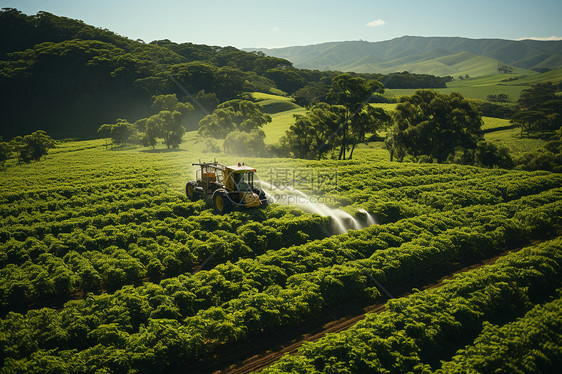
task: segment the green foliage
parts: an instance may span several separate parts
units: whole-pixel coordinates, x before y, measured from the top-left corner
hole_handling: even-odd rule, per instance
[[[559,129],[554,137],[542,147],[536,149],[532,151],[524,153],[522,156],[517,159],[518,168],[526,170],[546,170],[554,172],[562,172],[562,148],[561,144],[562,130]]]
[[[427,155],[434,158],[439,162],[443,162],[459,148],[468,149],[474,148],[480,136],[482,122],[480,114],[474,106],[460,95],[455,93],[448,95],[442,95],[432,91],[420,91],[409,97],[402,98],[393,114],[395,123],[386,145],[390,153],[391,160],[396,156],[400,161],[406,153],[415,156]]]
[[[212,114],[208,115],[200,121],[198,133],[203,136],[212,137],[218,139],[223,139],[231,132],[235,130],[246,132],[259,129],[265,124],[271,121],[271,117],[263,113],[259,106],[252,102],[247,100],[236,99],[225,102],[219,105]]]
[[[521,320],[500,328],[490,325],[490,321],[500,324],[507,319],[514,318],[532,307],[533,290],[539,290],[543,298],[557,288],[557,282],[552,278],[559,276],[561,269],[561,244],[559,239],[506,256],[501,261],[457,276],[439,288],[415,293],[409,297],[388,301],[386,310],[377,314],[367,314],[366,318],[343,332],[328,335],[317,342],[304,345],[298,355],[288,355],[264,371],[268,373],[291,372],[296,367],[309,367],[321,372],[379,372],[395,370],[402,372],[421,371],[432,372],[432,368],[441,366],[440,359],[450,357],[476,335],[475,345],[459,350],[451,362],[444,362],[440,372],[477,371],[548,372],[557,367],[562,359],[559,348],[559,301],[536,307]]]
[[[33,160],[38,161],[44,156],[48,155],[48,150],[55,147],[55,141],[42,130],[37,130],[31,134],[20,137],[13,138],[9,143],[1,143],[0,150],[0,162],[3,166],[5,161],[11,156],[12,150],[16,152],[18,160],[21,162],[29,163]]]
[[[477,145],[475,152],[474,159],[475,157],[474,164],[478,166],[489,167],[497,167],[510,169],[515,165],[511,157],[507,148],[502,146],[497,146],[493,143],[485,141],[480,141]]]
[[[101,123],[114,123],[116,118],[127,118],[134,122],[139,118],[148,116],[152,95],[175,95],[182,100],[203,98],[186,97],[186,92],[213,94],[222,101],[234,98],[242,92],[245,81],[258,82],[261,88],[267,91],[275,89],[275,84],[264,77],[260,80],[256,74],[264,74],[265,69],[292,65],[288,61],[241,51],[231,47],[221,48],[187,43],[179,44],[168,42],[145,44],[119,36],[109,31],[86,25],[82,22],[41,12],[34,16],[26,16],[16,10],[8,9],[1,12],[3,34],[7,40],[0,51],[0,83],[6,93],[1,99],[5,121],[19,124],[3,130],[2,135],[10,137],[32,131],[36,123],[41,122],[48,133],[58,137],[94,137]],[[23,98],[28,105],[37,108],[21,119]],[[212,111],[212,99],[201,105]],[[34,92],[31,98],[28,92]]]
[[[499,73],[501,73],[508,74],[513,72],[513,67],[510,66],[506,64],[499,64],[498,62],[498,67],[497,69]]]
[[[184,115],[195,108],[189,103],[185,103],[179,102],[175,94],[169,94],[167,95],[163,95],[153,96],[151,108],[152,108],[154,112],[159,113],[163,111],[167,111],[172,112],[176,111]]]
[[[105,124],[101,126],[98,130],[98,134],[103,137],[107,137],[111,138],[113,143],[119,145],[124,145],[128,143],[134,144],[136,139],[135,135],[136,129],[134,125],[130,123],[125,119],[118,119],[115,124]]]
[[[227,135],[223,143],[223,149],[225,153],[246,156],[263,156],[265,151],[265,142],[264,144],[265,133],[260,128],[254,128],[248,132],[246,131],[234,130]]]
[[[348,157],[351,159],[356,145],[364,139],[367,131],[371,132],[376,134],[377,127],[381,127],[381,124],[387,121],[384,110],[374,108],[370,106],[366,105],[373,94],[382,94],[384,91],[384,86],[377,80],[367,80],[347,74],[341,74],[334,78],[328,95],[328,99],[335,104],[343,106],[346,111],[344,120],[337,130],[340,141],[340,148],[338,159],[346,160],[346,152],[349,146],[352,146]]]
[[[261,169],[279,164],[311,167],[338,167],[338,184],[327,181],[317,187],[324,196],[338,196],[351,212],[355,207],[368,210],[381,224],[332,236],[331,218],[305,213],[295,208],[273,205],[262,211],[215,216],[202,202],[192,203],[179,193],[190,173],[185,168],[186,152],[158,154],[131,149],[104,152],[101,141],[65,144],[37,168],[8,168],[0,199],[1,242],[0,297],[2,312],[0,330],[3,371],[38,370],[89,371],[167,370],[199,360],[208,360],[226,344],[240,344],[261,335],[290,327],[344,303],[359,301],[369,303],[381,296],[373,277],[387,288],[409,278],[409,285],[419,288],[425,278],[438,276],[554,234],[560,229],[560,177],[556,174],[476,168],[462,165],[439,165],[397,164],[381,161],[364,170],[369,154],[357,149],[358,157],[344,163],[333,160],[314,161],[254,159]],[[437,317],[449,309],[449,304],[430,298],[414,312],[422,323],[430,323],[421,310]],[[438,346],[421,326],[408,327],[423,338],[408,343],[410,348],[423,343],[424,361]],[[76,292],[84,292],[84,298],[67,302],[64,307],[35,309],[54,296],[67,301]],[[527,291],[535,297],[551,289],[549,282],[535,276]],[[502,299],[484,300],[480,305],[511,305],[509,288],[501,288]],[[543,256],[523,269],[544,269],[536,264],[549,264]],[[393,345],[387,352],[413,352]],[[314,367],[313,363],[302,363],[302,367]],[[483,287],[490,283],[483,280],[477,284]],[[203,271],[193,272],[204,263]]]
[[[493,102],[498,102],[502,103],[509,102],[509,96],[506,94],[501,93],[503,94],[493,95],[488,95],[487,100]]]
[[[550,82],[536,84],[528,89],[522,91],[521,95],[518,101],[518,110],[512,117],[511,122],[521,127],[521,137],[526,133],[527,138],[532,133],[536,134],[547,131],[558,130],[562,124],[562,100],[556,94],[558,87]]]
[[[9,143],[5,142],[0,142],[0,165],[3,169],[5,162],[9,159],[11,154],[12,148]]]
[[[289,94],[291,94],[300,89],[305,85],[305,80],[299,75],[297,71],[291,69],[279,68],[276,68],[265,71],[265,76],[275,82],[276,86],[283,91]]]
[[[311,159],[316,158],[320,159],[326,154],[335,149],[338,141],[337,134],[338,128],[345,120],[345,114],[343,108],[333,105],[329,105],[325,103],[319,103],[312,107],[306,116],[295,114],[295,122],[280,140],[281,147],[293,157]]]
[[[560,366],[562,360],[558,345],[551,342],[560,342],[562,338],[562,328],[559,318],[562,312],[562,300],[558,299],[551,302],[536,306],[519,319],[515,321],[502,326],[485,322],[482,331],[472,344],[458,351],[450,361],[444,362],[438,373],[459,372],[470,370],[481,372],[505,371],[518,372],[547,372]]]

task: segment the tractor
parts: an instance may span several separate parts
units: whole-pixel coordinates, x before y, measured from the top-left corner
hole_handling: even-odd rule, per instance
[[[224,214],[234,210],[243,210],[257,208],[265,208],[268,204],[268,200],[264,191],[254,186],[254,179],[255,169],[239,163],[234,166],[226,166],[215,161],[207,163],[193,163],[192,166],[199,166],[196,175],[196,180],[187,182],[186,187],[186,193],[188,198],[192,201],[196,201],[202,198],[206,200],[208,204],[212,205],[215,212],[219,214]]]

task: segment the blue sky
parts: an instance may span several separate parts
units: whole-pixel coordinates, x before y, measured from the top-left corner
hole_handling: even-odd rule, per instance
[[[355,40],[379,41],[407,35],[424,36],[456,36],[474,38],[499,38],[506,39],[562,37],[562,0],[511,1],[499,0],[440,0],[424,1],[397,0],[297,1],[233,0],[227,1],[157,0],[65,0],[0,0],[0,7],[14,7],[27,14],[34,14],[42,10],[58,15],[78,19],[95,26],[105,28],[133,39],[142,39],[147,42],[158,39],[169,39],[176,42],[189,42],[223,46],[230,45],[240,48],[249,47],[277,47],[314,44],[332,41]]]

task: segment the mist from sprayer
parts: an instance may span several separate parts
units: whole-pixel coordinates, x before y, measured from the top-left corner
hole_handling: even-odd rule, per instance
[[[358,216],[362,216],[360,220],[350,214],[340,209],[332,208],[321,202],[321,198],[308,195],[301,191],[292,187],[279,187],[263,181],[260,181],[261,188],[263,189],[270,202],[285,205],[295,206],[307,212],[314,213],[332,218],[333,226],[334,231],[339,234],[344,233],[351,229],[358,230],[371,225],[378,224],[373,216],[363,209],[358,209]]]

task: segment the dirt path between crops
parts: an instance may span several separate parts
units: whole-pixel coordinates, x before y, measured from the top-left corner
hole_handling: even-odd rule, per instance
[[[278,331],[265,333],[247,342],[242,342],[232,346],[226,347],[218,352],[212,363],[190,368],[190,373],[238,374],[254,372],[264,369],[286,354],[295,354],[304,343],[317,341],[329,333],[336,333],[347,329],[365,317],[367,313],[380,313],[386,309],[386,300],[370,305],[361,304],[360,300],[356,300],[343,305],[329,307],[318,316],[304,322],[297,326],[280,328]],[[444,280],[452,278],[457,274],[469,271],[494,262],[509,253],[517,251],[518,249],[506,251],[493,257],[459,269],[421,287],[420,290],[432,289],[442,285]],[[398,298],[409,296],[412,292],[411,282],[405,282],[411,286],[402,285],[390,288],[390,292]]]

